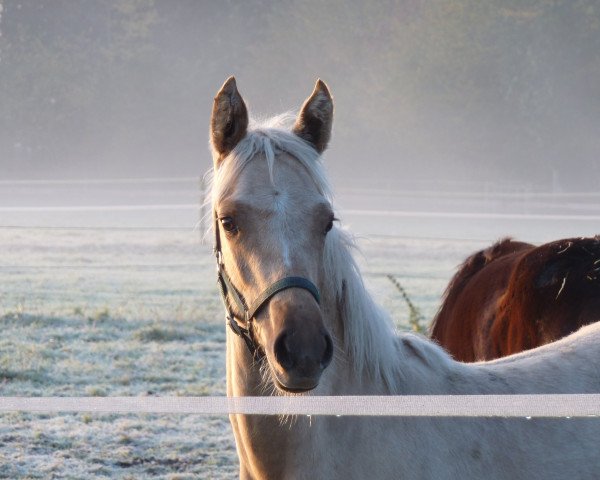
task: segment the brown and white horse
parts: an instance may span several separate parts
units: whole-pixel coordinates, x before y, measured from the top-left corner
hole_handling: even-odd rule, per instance
[[[554,341],[576,331],[583,326],[600,320],[600,236],[588,238],[574,238],[559,240],[538,246],[506,239],[472,255],[460,266],[446,290],[442,304],[432,323],[431,336],[457,360],[468,362],[493,359],[527,350]]]
[[[259,126],[249,126],[248,113],[233,77],[226,81],[214,100],[210,135],[214,161],[212,195],[219,280],[227,312],[227,392],[229,396],[294,395],[370,395],[600,392],[600,326],[590,326],[563,340],[529,352],[490,363],[466,364],[455,362],[441,347],[418,335],[396,333],[388,316],[375,304],[365,287],[352,256],[353,240],[335,221],[331,195],[320,157],[330,138],[334,104],[326,86],[320,80],[290,129],[281,117]],[[600,421],[596,419],[489,419],[327,416],[282,418],[276,416],[235,414],[230,416],[240,462],[240,476],[244,479],[302,479],[329,478],[358,479],[447,479],[470,478],[503,479],[595,479],[600,471]]]

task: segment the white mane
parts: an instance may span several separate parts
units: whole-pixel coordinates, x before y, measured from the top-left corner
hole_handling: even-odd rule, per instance
[[[338,308],[343,331],[342,348],[353,362],[355,371],[365,373],[374,380],[382,380],[391,392],[397,392],[401,377],[402,349],[397,346],[399,340],[389,315],[374,302],[363,282],[352,251],[356,249],[355,241],[350,233],[335,225],[326,238],[324,263],[325,277],[329,283],[327,291],[322,294],[332,296]],[[284,152],[292,156],[305,167],[320,193],[331,202],[333,197],[320,156],[309,144],[289,131],[289,126],[294,117],[284,114],[260,124],[254,122],[246,135],[222,163],[217,172],[212,175],[212,188],[209,194],[213,205],[228,194],[238,176],[251,159],[258,155],[264,157],[268,164],[272,182],[277,155]],[[421,349],[426,345],[422,342],[417,342]],[[433,345],[428,350],[438,350]],[[437,355],[449,359],[445,354]]]
[[[395,330],[389,315],[374,302],[364,284],[352,252],[357,249],[354,239],[349,232],[340,228],[334,228],[328,236],[325,248],[325,274],[340,310],[340,319],[343,325],[343,347],[353,361],[355,371],[360,372],[366,371],[373,380],[382,379],[391,391],[396,391],[400,373],[400,352],[397,347]]]

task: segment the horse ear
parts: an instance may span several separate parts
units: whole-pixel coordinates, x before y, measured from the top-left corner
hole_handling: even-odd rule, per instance
[[[315,87],[311,95],[304,103],[293,128],[294,133],[314,146],[317,151],[321,153],[325,150],[330,139],[333,119],[333,100],[328,88],[324,82],[319,79],[316,83]]]
[[[232,75],[225,82],[217,94],[214,99],[210,125],[210,139],[214,154],[215,166],[232,151],[239,142],[246,135],[248,124],[248,114],[246,106],[237,88],[235,79]]]

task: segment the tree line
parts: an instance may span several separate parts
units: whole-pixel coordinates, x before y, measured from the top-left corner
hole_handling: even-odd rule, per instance
[[[459,176],[476,180],[495,175],[511,181],[525,180],[547,186],[558,177],[566,187],[577,185],[598,186],[600,139],[600,7],[596,0],[385,0],[374,2],[331,0],[282,1],[102,0],[3,0],[0,22],[0,175],[13,176],[28,174],[125,175],[199,172],[210,163],[206,154],[208,116],[214,92],[229,74],[237,75],[242,93],[265,114],[299,106],[318,76],[330,84],[337,104],[333,147],[329,155],[333,168],[345,175],[345,162],[352,161],[357,173],[374,175]]]

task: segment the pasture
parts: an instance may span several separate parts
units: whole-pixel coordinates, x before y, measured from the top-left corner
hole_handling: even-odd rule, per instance
[[[200,213],[197,181],[177,180],[155,184],[0,184],[0,396],[225,395],[225,330],[222,307],[215,284],[215,270],[210,239],[203,241],[202,227],[195,228]],[[427,321],[432,318],[448,280],[464,257],[502,235],[511,234],[526,240],[540,241],[562,236],[592,234],[600,213],[597,196],[574,196],[567,203],[559,196],[538,196],[521,192],[493,192],[481,198],[449,192],[403,192],[387,190],[340,191],[338,217],[359,235],[359,259],[367,286],[393,317],[399,329],[410,329],[410,312],[404,299],[387,275],[394,275]],[[31,414],[13,413],[0,416],[0,478],[217,478],[236,478],[238,466],[228,418],[193,415]]]

